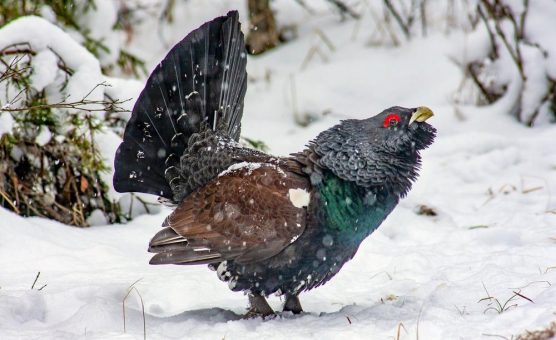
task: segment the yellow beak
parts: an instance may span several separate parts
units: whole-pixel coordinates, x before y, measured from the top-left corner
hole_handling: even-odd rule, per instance
[[[425,121],[434,115],[431,109],[427,107],[423,106],[418,108],[417,109],[412,115],[410,119],[409,124],[410,125],[415,121],[419,122],[423,122]]]

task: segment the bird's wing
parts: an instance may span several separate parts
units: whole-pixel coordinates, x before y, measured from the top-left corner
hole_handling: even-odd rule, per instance
[[[289,171],[285,166],[267,163],[241,163],[234,165],[203,187],[195,191],[185,199],[165,221],[163,230],[153,237],[150,243],[149,251],[158,253],[151,260],[151,264],[197,264],[218,262],[229,259],[233,259],[240,264],[260,261],[275,255],[297,239],[304,232],[306,219],[306,209],[310,200],[310,186],[307,178]]]

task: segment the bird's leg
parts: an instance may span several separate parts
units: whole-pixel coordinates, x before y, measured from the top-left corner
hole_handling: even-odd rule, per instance
[[[283,309],[284,313],[285,311],[289,311],[295,314],[299,314],[303,311],[298,296],[290,293],[286,293],[286,298],[285,303]]]
[[[256,317],[260,316],[264,318],[275,315],[274,311],[269,305],[264,296],[257,293],[249,293],[248,295],[250,306],[249,310],[245,316],[245,318],[249,318]]]

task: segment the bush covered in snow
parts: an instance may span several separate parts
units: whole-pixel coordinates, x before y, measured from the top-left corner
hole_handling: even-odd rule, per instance
[[[531,126],[556,119],[556,46],[554,38],[554,30],[546,29],[553,24],[556,13],[556,1],[506,0],[479,0],[476,9],[475,29],[471,44],[462,56],[464,59],[462,65],[480,91],[482,101],[491,104],[503,98],[508,102],[509,113],[522,123]]]
[[[33,215],[50,217],[68,224],[87,226],[87,218],[97,209],[103,211],[109,221],[121,221],[120,207],[108,197],[109,185],[101,174],[109,168],[97,140],[118,137],[104,127],[106,110],[121,111],[120,100],[108,98],[105,89],[107,85],[103,77],[98,60],[79,44],[59,28],[39,17],[23,17],[5,26],[0,32],[0,52],[1,70],[0,87],[2,111],[0,118],[2,122],[0,145],[0,189],[2,205],[26,216]]]
[[[136,76],[146,73],[144,62],[135,55],[124,48],[122,43],[131,30],[137,4],[128,2],[117,2],[109,0],[85,0],[81,1],[65,0],[34,0],[30,1],[10,0],[5,0],[0,8],[0,27],[19,17],[33,15],[40,16],[64,30],[76,41],[83,46],[98,59],[104,73],[122,73]]]
[[[70,1],[41,1],[9,1],[0,8],[0,19],[3,23],[10,21],[0,29],[0,205],[25,216],[43,216],[76,226],[110,222],[122,222],[148,209],[148,203],[136,195],[122,195],[115,192],[112,186],[112,166],[114,154],[132,105],[132,100],[140,88],[141,82],[106,77],[103,73],[110,72],[121,74],[137,73],[137,67],[142,66],[140,60],[122,49],[121,32],[113,32],[118,8],[114,2],[105,0],[88,0],[75,5]],[[19,16],[34,13],[42,16]]]

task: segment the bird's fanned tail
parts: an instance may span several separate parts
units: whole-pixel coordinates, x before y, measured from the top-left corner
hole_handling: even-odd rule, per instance
[[[115,160],[114,188],[120,192],[140,192],[153,194],[169,199],[173,199],[170,183],[172,179],[172,172],[167,170],[178,165],[180,157],[187,147],[191,135],[209,129],[216,130],[223,135],[238,141],[240,133],[240,125],[247,82],[245,49],[237,12],[232,11],[203,25],[188,35],[172,49],[151,74],[133,109],[132,115],[126,127],[123,143],[119,146]]]

